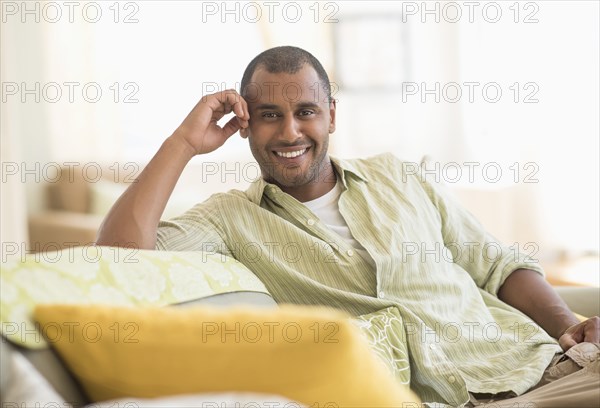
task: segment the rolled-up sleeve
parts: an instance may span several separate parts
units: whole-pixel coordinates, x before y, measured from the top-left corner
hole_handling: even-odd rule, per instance
[[[209,199],[209,201],[197,205],[180,216],[174,218],[167,221],[163,220],[158,224],[157,237],[155,249],[159,250],[180,251],[200,251],[230,255],[230,252],[223,237],[224,235],[220,216],[217,203]]]

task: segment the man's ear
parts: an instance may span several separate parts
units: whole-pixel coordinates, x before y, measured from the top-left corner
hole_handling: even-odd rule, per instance
[[[247,138],[249,135],[249,129],[247,128],[240,128],[239,131],[241,137],[243,138]]]
[[[336,103],[335,99],[332,99],[329,103],[330,121],[329,128],[329,132],[330,134],[335,132],[336,124]]]

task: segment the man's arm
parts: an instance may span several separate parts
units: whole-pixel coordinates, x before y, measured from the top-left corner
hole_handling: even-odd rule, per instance
[[[564,351],[580,342],[600,342],[600,319],[596,316],[585,321],[580,322],[546,280],[537,272],[526,269],[518,269],[508,276],[499,290],[498,295],[499,299],[523,312],[530,317],[552,336],[558,340]]]
[[[477,286],[526,314],[536,322],[553,337],[557,338],[564,351],[582,341],[595,342],[600,341],[600,319],[596,316],[583,322],[579,321],[543,277],[541,267],[524,254],[514,252],[512,248],[503,248],[499,242],[483,228],[481,224],[448,193],[441,184],[428,182],[424,173],[419,176],[420,183],[440,214],[444,244],[452,254],[455,262],[470,274]],[[492,256],[486,251],[486,247],[503,249],[496,256]]]
[[[173,134],[167,138],[158,151],[139,176],[115,203],[100,226],[96,245],[132,247],[143,249],[154,249],[156,244],[157,228],[162,214],[169,198],[183,170],[191,158],[198,154],[204,154],[215,150],[224,144],[226,140],[240,129],[248,126],[249,115],[246,103],[235,90],[227,90],[203,97]],[[221,128],[216,122],[231,111],[236,115]]]

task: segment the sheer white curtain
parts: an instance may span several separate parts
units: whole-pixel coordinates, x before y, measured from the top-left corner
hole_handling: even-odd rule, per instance
[[[598,18],[599,6],[597,2],[577,2],[546,1],[519,4],[520,15],[515,15],[515,9],[503,9],[508,17],[495,24],[489,24],[484,21],[460,25],[460,81],[496,82],[502,86],[503,98],[497,103],[487,103],[481,100],[472,104],[464,104],[464,136],[470,149],[470,158],[483,162],[492,161],[501,163],[504,171],[516,179],[508,182],[517,192],[512,210],[517,239],[527,236],[549,249],[577,252],[598,251],[599,245],[599,143],[598,113],[599,109],[599,31]]]
[[[2,85],[2,94],[3,100],[0,106],[0,152],[1,174],[2,178],[0,186],[0,255],[2,262],[8,257],[21,255],[28,241],[27,224],[27,211],[26,186],[22,181],[19,169],[23,160],[21,139],[28,128],[21,118],[26,116],[23,106],[20,102],[9,103],[7,86],[14,85],[16,76],[28,75],[27,67],[23,67],[19,73],[20,66],[14,62],[18,60],[19,48],[39,39],[38,32],[28,33],[22,25],[0,24],[0,81]],[[31,58],[29,62],[35,62],[37,58]]]
[[[2,135],[0,146],[0,158],[3,179],[0,185],[0,195],[1,199],[0,206],[0,257],[2,261],[16,253],[22,253],[21,246],[28,242],[27,232],[26,203],[26,197],[24,185],[18,177],[7,176],[13,174],[20,161],[21,154],[19,145],[14,138],[18,130],[13,127],[15,123],[10,119],[13,113],[4,103],[1,109],[2,118],[0,131]]]

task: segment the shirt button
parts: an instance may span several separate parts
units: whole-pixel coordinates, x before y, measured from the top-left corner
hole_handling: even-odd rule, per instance
[[[435,350],[436,349],[436,345],[435,344],[431,344],[429,345],[430,349]]]
[[[354,251],[352,249],[348,249],[350,250],[346,250],[348,251],[346,252],[348,256],[352,257],[354,255]]]
[[[453,383],[457,380],[456,379],[455,377],[451,375],[451,376],[448,377],[448,381],[451,383]]]
[[[379,298],[383,299],[385,297],[385,293],[382,291],[380,291],[378,295]]]
[[[307,223],[309,226],[313,226],[315,224],[315,220],[313,219],[309,219],[308,218]]]

